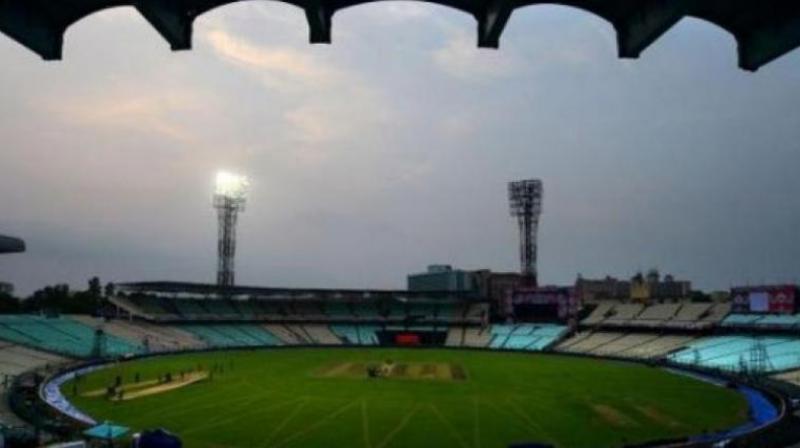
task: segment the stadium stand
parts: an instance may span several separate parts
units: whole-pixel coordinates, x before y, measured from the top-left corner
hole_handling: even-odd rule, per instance
[[[284,345],[296,345],[309,343],[310,342],[299,333],[290,329],[288,325],[280,324],[264,324],[263,327],[270,333],[279,338]]]
[[[589,315],[580,322],[583,327],[616,328],[625,327],[638,328],[690,330],[709,329],[719,324],[730,313],[730,304],[688,303],[662,303],[645,306],[641,304],[625,304],[609,302],[601,302]]]
[[[360,341],[359,339],[358,332],[355,326],[345,325],[335,325],[331,327],[332,332],[337,336],[342,339],[343,342],[348,345],[360,345]]]
[[[694,336],[679,335],[660,335],[656,333],[630,333],[601,331],[599,332],[588,332],[578,333],[560,343],[556,348],[557,351],[589,354],[601,356],[610,356],[643,359],[654,359],[661,358],[669,353],[683,348],[692,341],[696,340]]]
[[[346,344],[353,345],[379,345],[379,340],[376,332],[380,330],[378,326],[363,325],[331,325],[331,332],[342,339]]]
[[[793,371],[784,372],[773,376],[773,378],[790,383],[795,385],[800,386],[800,370],[791,370]]]
[[[466,307],[464,314],[464,319],[472,323],[478,323],[482,321],[488,314],[488,308],[487,304],[471,304]]]
[[[440,302],[428,298],[418,301],[383,300],[379,301],[359,300],[355,301],[299,299],[295,300],[229,299],[176,298],[138,294],[125,297],[115,297],[110,300],[128,315],[156,322],[208,322],[217,321],[238,322],[249,321],[279,323],[333,323],[352,324],[356,323],[373,324],[401,323],[428,324],[483,324],[487,318],[489,307],[487,303],[467,303],[450,301]]]
[[[672,320],[665,323],[666,327],[682,329],[697,329],[705,327],[709,325],[709,323],[703,323],[699,321],[708,313],[712,305],[707,303],[687,303],[682,305],[680,309]]]
[[[598,304],[596,308],[580,323],[587,326],[600,324],[602,322],[608,317],[614,305],[613,303],[607,302],[603,302]]]
[[[576,344],[586,339],[591,336],[592,332],[590,331],[583,331],[581,332],[577,332],[565,339],[560,342],[557,347],[557,350],[562,351],[573,351],[569,349]]]
[[[612,316],[606,319],[602,324],[609,326],[620,326],[629,325],[633,319],[635,319],[644,309],[644,305],[640,304],[621,304],[614,306]]]
[[[208,315],[212,316],[217,319],[223,319],[227,320],[232,319],[242,319],[243,317],[234,307],[232,303],[226,300],[206,300],[202,301],[201,305]]]
[[[129,314],[139,316],[151,320],[171,320],[180,318],[175,311],[168,311],[162,304],[161,298],[146,296],[139,296],[135,297],[111,297],[110,301],[115,305]]]
[[[791,330],[800,327],[800,316],[795,315],[777,314],[768,314],[762,316],[759,320],[755,322],[755,327],[759,328],[776,329]]]
[[[685,349],[669,355],[669,359],[678,363],[687,364],[733,371],[750,371],[767,372],[788,370],[800,367],[800,339],[788,336],[784,337],[762,336],[757,337],[745,336],[713,336],[690,342]]]
[[[464,318],[467,307],[453,304],[441,304],[436,307],[436,317],[435,315],[437,321],[452,322],[457,322]]]
[[[716,303],[709,309],[708,313],[701,317],[700,322],[703,323],[717,324],[721,322],[731,311],[731,303]]]
[[[624,337],[625,333],[611,332],[597,332],[588,334],[576,341],[567,341],[567,344],[561,347],[562,351],[582,353],[590,353],[594,350],[617,339]]]
[[[273,321],[283,321],[287,313],[284,311],[283,304],[278,302],[268,302],[256,300],[252,300],[250,303],[257,311],[256,318]]]
[[[211,347],[235,347],[274,346],[283,345],[281,340],[258,325],[250,324],[212,324],[208,325],[200,324],[186,324],[180,326],[180,329],[188,331],[204,341]]]
[[[54,366],[66,362],[69,358],[35,350],[12,343],[0,342],[0,375],[4,376],[15,376],[28,371],[48,366]]]
[[[12,315],[8,316],[0,316],[0,339],[5,340],[30,347],[74,357],[86,357],[90,356],[95,347],[95,329],[76,321],[66,318],[48,318],[24,315]],[[141,347],[108,333],[105,338],[105,345],[104,349],[107,354],[119,356],[129,354],[141,353]]]
[[[49,370],[53,367],[69,361],[67,358],[35,350],[15,344],[0,341],[0,426],[21,426],[25,423],[15,415],[9,406],[7,394],[13,377],[35,369],[42,369]]]
[[[656,304],[647,307],[637,316],[630,321],[630,325],[649,327],[658,327],[663,326],[677,314],[681,306],[680,304]]]
[[[377,321],[380,322],[385,321],[385,317],[380,314],[376,303],[361,303],[359,304],[354,304],[352,308],[356,318],[361,321],[369,322],[373,322]]]
[[[632,346],[615,354],[616,356],[643,359],[654,359],[661,358],[670,353],[686,346],[696,338],[692,336],[674,335],[664,335],[650,340],[639,345]]]
[[[191,334],[170,326],[156,325],[143,321],[109,320],[87,316],[74,315],[69,317],[93,328],[101,328],[107,333],[147,348],[150,352],[191,350],[206,347],[205,343]]]
[[[306,331],[306,333],[309,337],[311,342],[322,345],[342,345],[342,340],[333,333],[327,325],[317,324],[308,324],[303,326]]]
[[[379,340],[376,332],[380,330],[380,327],[365,325],[359,325],[357,329],[359,340],[362,345],[379,345]]]
[[[309,321],[325,320],[326,316],[318,305],[310,302],[295,301],[290,307],[291,313],[288,315],[292,320],[301,321],[311,320]]]
[[[590,352],[599,355],[607,355],[618,356],[623,352],[641,345],[646,344],[651,342],[659,337],[657,334],[630,333],[614,339],[610,342],[596,347]]]
[[[325,304],[325,312],[328,316],[334,320],[352,320],[355,316],[351,310],[348,304],[343,302],[333,302]]]
[[[492,336],[489,345],[490,348],[501,349],[524,350],[534,351],[543,349],[549,346],[566,333],[567,329],[565,326],[550,324],[528,324],[506,325],[499,324],[491,326],[491,332]]]
[[[411,304],[407,305],[407,317],[414,320],[418,322],[430,322],[434,321],[436,314],[436,306],[433,304],[418,303],[420,304]]]
[[[467,328],[464,330],[463,345],[466,347],[487,347],[492,339],[492,333],[488,327],[482,327],[480,328]]]
[[[171,301],[171,303],[178,311],[180,315],[187,319],[194,320],[212,319],[214,316],[207,311],[200,300],[186,299],[179,299]]]
[[[452,347],[460,347],[464,345],[464,327],[459,326],[449,327],[447,334],[445,342],[445,346]]]
[[[232,300],[231,305],[242,318],[246,320],[256,320],[257,318],[258,312],[253,304],[251,300]]]
[[[755,329],[761,328],[766,329],[790,330],[800,328],[800,316],[784,314],[731,314],[721,321],[721,326],[725,327]]]

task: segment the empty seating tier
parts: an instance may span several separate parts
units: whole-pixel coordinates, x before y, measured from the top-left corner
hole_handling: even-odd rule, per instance
[[[611,311],[613,307],[612,303],[603,302],[598,305],[581,323],[585,325],[593,325],[598,324],[605,320]]]
[[[303,326],[307,334],[311,339],[314,344],[325,345],[342,345],[342,340],[333,333],[327,325],[317,324],[307,324]]]
[[[179,330],[173,327],[153,324],[144,321],[108,320],[86,316],[69,316],[73,319],[83,323],[93,328],[102,328],[105,332],[134,343],[151,352],[187,350],[206,347],[205,343],[191,334]]]
[[[522,350],[535,351],[542,350],[553,343],[564,334],[568,329],[564,326],[549,324],[517,324],[515,325],[493,325],[491,329],[491,339],[489,343],[489,348],[501,349]]]
[[[716,336],[693,341],[684,349],[670,355],[668,359],[680,363],[733,371],[745,371],[766,372],[787,370],[800,367],[800,338],[792,337],[782,337]]]
[[[107,355],[117,356],[140,353],[144,350],[135,342],[125,340],[111,334],[105,334],[103,347],[97,347],[96,329],[74,320],[67,318],[46,318],[37,316],[19,315],[12,316],[0,316],[0,339],[26,346],[74,357],[89,357],[99,348]]]
[[[189,324],[178,327],[181,329],[192,333],[204,341],[211,347],[240,347],[273,346],[283,345],[283,343],[279,338],[258,325],[238,324],[240,325],[214,324],[205,325],[195,324]]]
[[[759,329],[757,328],[789,330],[800,328],[800,315],[776,314],[731,314],[721,321],[721,326],[725,327],[738,328]]]

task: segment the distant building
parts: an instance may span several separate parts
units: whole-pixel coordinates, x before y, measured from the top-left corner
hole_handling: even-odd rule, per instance
[[[493,272],[487,269],[469,271],[460,269],[455,269],[449,265],[429,265],[426,272],[407,275],[407,286],[409,291],[418,293],[423,292],[454,292],[474,299],[485,300],[491,302],[491,311],[495,316],[502,315],[505,304],[513,291],[521,287],[523,283],[523,275],[518,272]]]
[[[502,314],[507,300],[511,293],[522,286],[524,282],[524,278],[522,274],[517,272],[493,272],[487,269],[472,272],[473,277],[476,288],[476,292],[479,297],[489,300],[493,308],[493,312]]]
[[[633,276],[630,281],[622,280],[607,275],[604,279],[586,279],[579,275],[575,284],[575,294],[578,300],[583,303],[590,303],[605,300],[614,300],[621,301],[630,300],[635,302],[648,303],[655,301],[676,300],[688,298],[691,294],[691,282],[687,281],[675,280],[672,275],[666,275],[662,278],[657,270],[651,270],[646,275],[640,272]]]
[[[14,287],[13,284],[4,282],[0,282],[0,295],[13,295],[14,291]]]
[[[629,297],[632,301],[637,302],[645,303],[650,301],[652,295],[650,282],[640,273],[638,273],[631,278],[630,285]]]
[[[407,275],[407,286],[409,291],[447,291],[460,292],[475,291],[475,285],[471,272],[457,269],[453,269],[451,265],[429,265],[426,272]]]
[[[575,283],[575,296],[583,303],[589,303],[604,300],[625,300],[630,298],[631,285],[629,281],[622,280],[609,276],[599,280],[591,279],[586,279],[579,275]]]
[[[679,300],[687,298],[691,295],[691,281],[675,280],[673,276],[668,274],[662,280],[660,274],[657,270],[653,269],[646,274],[638,273],[631,278],[630,285],[630,299],[635,302],[648,303],[656,301],[662,301]]]

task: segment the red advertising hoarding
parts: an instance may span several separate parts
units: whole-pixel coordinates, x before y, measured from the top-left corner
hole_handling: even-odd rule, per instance
[[[395,341],[396,345],[405,346],[416,346],[421,344],[420,336],[415,333],[399,333],[395,335]]]

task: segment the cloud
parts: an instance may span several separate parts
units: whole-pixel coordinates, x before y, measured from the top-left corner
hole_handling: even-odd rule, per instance
[[[282,104],[287,104],[282,116],[287,126],[281,130],[291,142],[303,144],[301,158],[305,160],[321,160],[324,148],[312,148],[313,146],[365,136],[387,117],[388,113],[383,96],[362,79],[358,73],[335,66],[321,57],[312,55],[310,50],[303,51],[289,47],[277,47],[266,45],[258,45],[230,33],[219,26],[206,36],[216,55],[263,83],[267,94],[274,97],[279,97]]]
[[[487,49],[480,49],[476,47],[475,36],[461,29],[453,29],[450,36],[443,46],[433,51],[432,55],[434,63],[442,70],[452,76],[467,81],[487,81],[510,77],[520,73],[524,70],[524,63],[513,50],[505,48],[503,52]]]
[[[43,99],[35,100],[37,109],[43,110],[55,116],[62,122],[68,125],[85,127],[108,132],[141,132],[185,143],[196,141],[195,131],[187,124],[181,122],[180,117],[187,115],[200,115],[208,106],[209,102],[208,98],[202,98],[196,91],[171,89],[148,94],[141,87],[131,88],[120,86],[114,90],[99,92],[95,95],[71,95],[47,96]]]
[[[254,44],[244,39],[239,38],[218,27],[205,36],[216,55],[224,60],[259,76],[265,84],[271,87],[281,87],[287,89],[301,87],[310,84],[320,87],[324,87],[336,82],[342,76],[338,72],[316,60],[306,53],[287,47],[273,47]]]

